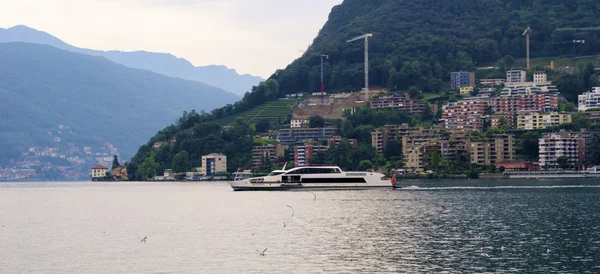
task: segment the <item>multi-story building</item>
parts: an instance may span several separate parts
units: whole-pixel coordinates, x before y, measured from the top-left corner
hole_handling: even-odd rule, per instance
[[[451,72],[451,89],[454,90],[458,90],[462,87],[469,86],[475,86],[475,76],[474,72],[471,72],[461,71],[459,72]]]
[[[462,101],[446,104],[442,109],[442,121],[444,121],[445,127],[452,130],[456,129],[463,130],[468,129],[479,130],[483,130],[483,121],[482,116],[486,115],[488,103],[485,101],[473,100],[475,101]]]
[[[590,140],[590,135],[585,129],[581,129],[579,133],[575,132],[562,130],[557,133],[546,133],[539,140],[539,146],[540,168],[548,170],[558,169],[559,165],[556,160],[562,156],[566,156],[568,158],[567,162],[580,170],[583,169],[587,142]]]
[[[277,139],[282,146],[288,146],[292,145],[297,142],[311,140],[313,141],[326,140],[330,139],[336,132],[336,128],[292,128],[288,129],[280,129]]]
[[[292,117],[294,118],[290,119],[290,124],[291,128],[301,128],[308,127],[309,125],[309,119],[304,117]]]
[[[571,122],[571,114],[552,112],[550,113],[540,113],[522,114],[517,116],[517,128],[520,129],[530,130],[535,129],[542,129],[547,127],[558,126],[558,125]]]
[[[386,148],[389,140],[402,140],[402,137],[406,135],[410,129],[407,123],[403,124],[397,125],[387,125],[383,127],[378,129],[374,132],[371,133],[372,139],[372,146],[377,152],[382,153]]]
[[[225,155],[218,153],[210,153],[212,154],[202,156],[202,172],[204,176],[214,175],[219,173],[223,173],[227,172],[227,158]]]
[[[473,138],[472,136],[467,134],[464,132],[453,132],[448,138],[442,137],[439,143],[440,147],[439,148],[441,158],[447,162],[458,160],[461,156],[468,160],[469,156],[470,143]]]
[[[107,172],[108,172],[108,168],[101,165],[99,165],[92,168],[92,171],[91,175],[92,179],[96,179],[105,177]]]
[[[524,111],[535,112],[551,112],[558,111],[559,104],[558,99],[558,93],[544,93],[542,94],[536,94],[511,96],[492,98],[490,101],[493,112],[497,114],[516,114]]]
[[[586,110],[591,109],[600,108],[600,87],[594,87],[591,91],[587,92],[584,93],[578,96],[578,110],[583,112],[584,111],[588,111]]]
[[[533,78],[533,82],[536,83],[546,83],[547,81],[547,77],[546,73],[539,71],[535,72],[534,71]]]
[[[390,95],[384,96],[375,96],[370,103],[371,108],[392,108],[402,112],[417,113],[423,112],[425,105],[413,100],[405,93],[401,93],[399,94]]]
[[[252,152],[253,158],[253,166],[260,166],[264,164],[263,160],[269,159],[273,164],[279,157],[283,157],[285,150],[283,146],[277,145],[260,145],[258,146],[253,146]]]
[[[525,82],[526,80],[526,71],[520,70],[510,70],[506,72],[506,83]]]
[[[296,167],[303,167],[308,165],[310,160],[315,153],[322,151],[326,151],[328,147],[310,143],[306,143],[304,144],[299,144],[294,147],[294,162]]]
[[[470,144],[470,153],[471,163],[481,166],[486,165],[493,165],[498,162],[514,160],[514,135],[510,134],[500,134],[488,139],[473,140]]]
[[[402,148],[404,164],[406,169],[413,172],[423,172],[427,165],[426,155],[428,150],[430,149],[439,147],[439,141],[444,131],[440,128],[423,128],[414,130],[402,137]]]
[[[485,86],[498,86],[504,84],[506,81],[506,79],[501,79],[501,78],[499,79],[480,79],[480,85]]]
[[[491,115],[490,119],[491,123],[491,128],[499,128],[503,123],[511,127],[514,125],[514,115],[510,114],[493,114],[495,115]]]

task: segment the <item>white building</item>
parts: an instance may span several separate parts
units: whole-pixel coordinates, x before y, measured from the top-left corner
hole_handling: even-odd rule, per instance
[[[543,83],[547,82],[547,75],[543,72],[538,72],[540,71],[533,73],[533,81],[536,83]]]
[[[106,176],[106,173],[108,170],[109,169],[101,165],[99,165],[92,168],[92,174],[91,172],[92,179],[97,178],[102,178]]]
[[[510,70],[506,72],[506,81],[507,83],[524,82],[526,81],[526,72],[522,70]]]
[[[557,126],[561,124],[567,123],[571,123],[571,114],[552,112],[550,113],[538,113],[522,114],[517,116],[517,128],[526,130],[541,129],[548,127]]]
[[[578,110],[584,112],[582,111],[586,111],[589,109],[600,108],[600,87],[594,87],[592,91],[586,92],[578,96]]]
[[[583,129],[580,133],[574,132],[567,132],[563,130],[558,133],[546,133],[539,140],[539,148],[540,168],[552,170],[560,168],[556,159],[562,156],[566,156],[570,165],[581,168],[583,164],[583,160],[585,157],[585,146],[586,142],[589,138],[589,135]]]
[[[214,175],[219,173],[223,173],[227,171],[227,158],[225,155],[217,153],[213,153],[208,155],[202,156],[202,168],[200,172],[205,176],[210,175]]]
[[[301,128],[308,127],[309,123],[309,119],[305,118],[301,118],[295,117],[293,119],[292,117],[290,124],[292,129],[293,128]]]

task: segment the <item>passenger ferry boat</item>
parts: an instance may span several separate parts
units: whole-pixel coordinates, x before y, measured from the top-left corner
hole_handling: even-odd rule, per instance
[[[287,170],[275,170],[265,177],[257,177],[231,181],[230,184],[234,191],[265,190],[354,190],[376,188],[391,188],[395,185],[396,175],[391,179],[385,179],[383,174],[379,173],[362,171],[354,172],[345,172],[336,166],[308,166],[306,167],[298,167]]]

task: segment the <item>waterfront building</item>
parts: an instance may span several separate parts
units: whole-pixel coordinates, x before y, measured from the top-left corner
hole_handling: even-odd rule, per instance
[[[521,161],[504,161],[498,162],[495,164],[496,170],[500,170],[500,167],[504,167],[505,172],[506,171],[527,171],[534,170],[533,164],[532,163],[528,161],[524,161],[520,160]]]
[[[336,132],[336,128],[292,128],[288,129],[280,129],[277,139],[282,146],[288,146],[292,145],[297,142],[305,141],[310,140],[316,141],[323,140],[327,140],[331,138]]]
[[[590,91],[586,92],[578,96],[578,110],[584,112],[582,111],[586,111],[590,109],[600,108],[600,87],[595,87]]]
[[[108,172],[108,168],[101,165],[98,165],[94,167],[93,166],[91,175],[92,179],[102,178],[106,176],[106,172]]]
[[[225,155],[218,153],[210,153],[212,154],[202,156],[202,164],[201,173],[206,176],[215,175],[215,174],[224,173],[227,171],[227,158]]]
[[[450,79],[451,77],[451,89],[454,90],[460,90],[461,87],[471,86],[471,87],[475,86],[475,76],[474,72],[471,72],[462,71],[458,72],[451,72]]]
[[[423,112],[425,105],[416,101],[412,100],[406,93],[401,93],[397,94],[382,96],[376,96],[371,100],[370,104],[371,108],[388,108],[395,109],[402,112],[417,113]]]
[[[567,123],[571,123],[571,114],[552,112],[550,113],[540,113],[522,114],[517,116],[517,128],[520,129],[530,130],[537,129],[542,129],[548,127],[557,126],[561,124]]]
[[[580,132],[575,132],[562,130],[557,133],[545,133],[539,140],[539,146],[540,168],[547,170],[554,170],[559,168],[557,161],[558,158],[562,156],[566,156],[570,165],[575,166],[578,170],[582,169],[584,165],[586,146],[591,137],[589,133],[584,129],[581,129]]]
[[[440,128],[433,127],[431,128],[422,128],[410,131],[410,132],[402,137],[402,146],[403,158],[406,170],[412,172],[424,172],[427,165],[426,156],[429,149],[439,148],[439,141],[445,132]]]
[[[514,160],[514,135],[510,134],[499,134],[489,138],[484,138],[471,141],[470,146],[470,153],[471,163],[481,166],[486,165],[493,165],[498,162]]]
[[[447,129],[456,130],[454,129],[463,130],[469,129],[478,130],[483,130],[483,121],[482,116],[486,115],[488,105],[487,101],[477,100],[472,101],[462,101],[450,103],[442,107],[442,119]]]
[[[261,145],[253,146],[252,153],[253,162],[253,166],[260,166],[264,164],[263,161],[268,158],[271,163],[275,163],[278,158],[284,156],[285,150],[283,146],[270,144],[268,145]]]

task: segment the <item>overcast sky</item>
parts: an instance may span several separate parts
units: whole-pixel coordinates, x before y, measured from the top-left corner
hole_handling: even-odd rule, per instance
[[[326,21],[331,8],[335,5],[340,4],[343,0],[0,0],[0,27],[7,28],[16,25],[24,25],[47,32],[74,46],[102,50],[119,50],[126,51],[143,50],[155,52],[167,52],[190,61],[197,66],[217,64],[234,68],[240,73],[248,73],[266,78],[278,68],[283,68],[301,54],[298,50],[306,49]]]

